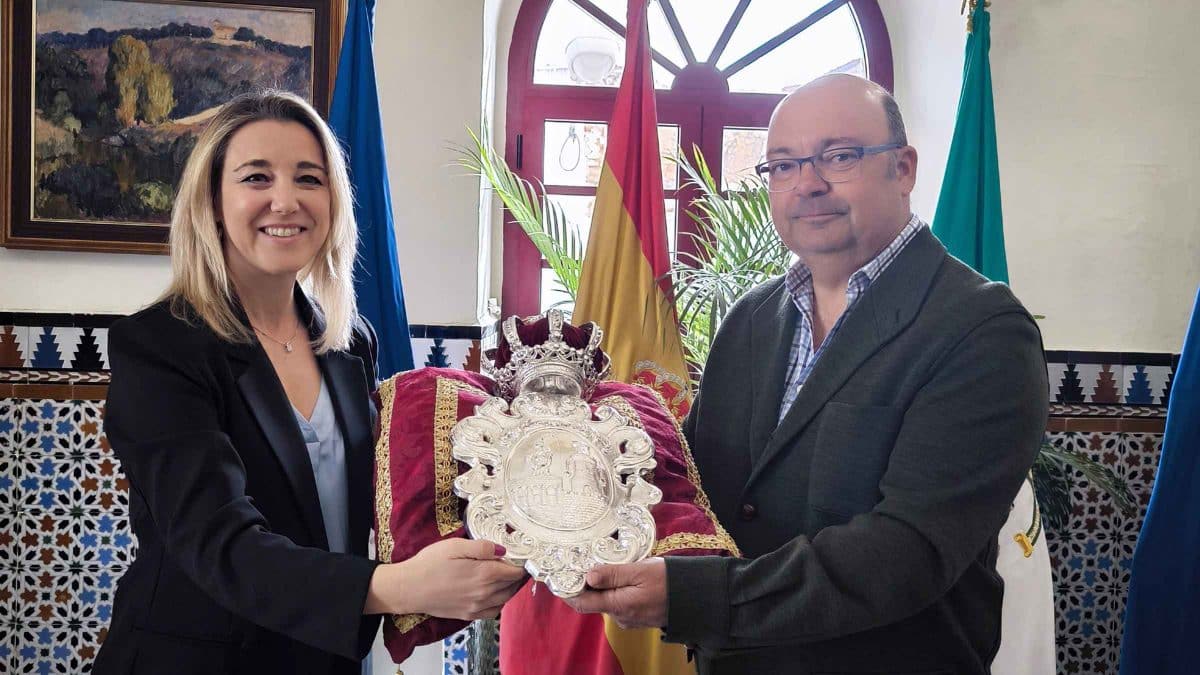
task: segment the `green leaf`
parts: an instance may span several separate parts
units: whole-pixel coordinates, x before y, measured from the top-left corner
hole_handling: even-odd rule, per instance
[[[474,175],[482,177],[543,257],[555,275],[557,281],[573,302],[577,294],[585,244],[564,213],[560,205],[547,199],[544,184],[535,185],[512,171],[503,159],[492,147],[486,126],[477,134],[468,128],[473,145],[456,147],[459,156],[455,163]]]
[[[791,254],[778,238],[771,219],[769,197],[764,184],[759,179],[742,179],[730,190],[723,192],[699,148],[693,148],[692,162],[684,154],[674,158],[687,177],[687,185],[694,187],[699,194],[685,213],[697,224],[698,234],[686,233],[697,254],[679,253],[671,271],[676,294],[677,310],[683,329],[684,346],[698,376],[720,324],[730,307],[751,288],[785,272],[790,264]]]
[[[1053,529],[1060,529],[1066,526],[1070,510],[1070,491],[1073,471],[1081,472],[1088,483],[1109,495],[1117,509],[1126,517],[1133,517],[1137,512],[1137,507],[1127,482],[1107,467],[1075,451],[1055,445],[1047,441],[1042,444],[1033,468],[1034,486],[1038,501],[1043,511],[1043,518]]]

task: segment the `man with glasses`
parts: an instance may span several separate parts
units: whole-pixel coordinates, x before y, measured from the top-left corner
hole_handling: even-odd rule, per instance
[[[698,395],[684,427],[714,510],[746,556],[741,559],[698,557],[655,558],[631,565],[598,567],[589,574],[590,591],[570,601],[580,611],[606,611],[625,626],[663,626],[666,638],[693,646],[702,673],[986,673],[999,645],[1003,585],[996,573],[997,534],[1039,447],[1047,416],[1047,378],[1039,330],[1007,286],[989,282],[950,256],[909,207],[918,164],[894,99],[878,85],[851,75],[830,75],[798,89],[778,105],[769,126],[766,161],[757,168],[767,183],[775,229],[799,259],[786,275],[755,288],[731,309],[714,342]]]

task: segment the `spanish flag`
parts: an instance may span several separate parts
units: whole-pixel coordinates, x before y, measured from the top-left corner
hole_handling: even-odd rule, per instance
[[[628,0],[625,66],[608,130],[607,150],[599,181],[587,249],[583,264],[572,321],[576,326],[594,320],[605,332],[603,347],[611,359],[614,379],[645,384],[659,392],[678,419],[684,418],[690,405],[689,377],[681,342],[671,283],[657,119],[647,23],[647,0]]]
[[[614,379],[645,384],[659,392],[673,415],[682,420],[690,405],[689,377],[681,342],[671,283],[657,119],[647,21],[647,0],[628,0],[625,64],[608,131],[608,139],[572,321],[577,326],[592,320],[605,331],[602,347],[610,357]],[[695,673],[683,646],[662,642],[660,630],[623,630],[607,615],[603,617],[603,640],[592,647],[605,658],[593,662],[593,672],[609,671],[614,675]],[[596,621],[594,616],[574,621]],[[598,625],[582,634],[598,630]]]

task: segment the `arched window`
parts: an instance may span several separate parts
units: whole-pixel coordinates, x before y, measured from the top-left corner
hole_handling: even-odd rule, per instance
[[[892,90],[891,45],[877,0],[650,0],[649,27],[653,53],[660,146],[665,153],[699,146],[714,174],[727,184],[761,161],[769,113],[787,92],[831,71],[864,75]],[[524,0],[517,16],[509,62],[506,147],[506,160],[522,177],[544,183],[549,199],[559,202],[585,239],[604,153],[607,126],[623,66],[626,0]],[[517,225],[505,224],[502,314],[536,314],[557,300],[551,271]],[[669,241],[687,248],[690,239],[678,237],[680,231],[694,231],[695,225],[684,215],[692,195],[672,163],[665,161],[663,167]]]

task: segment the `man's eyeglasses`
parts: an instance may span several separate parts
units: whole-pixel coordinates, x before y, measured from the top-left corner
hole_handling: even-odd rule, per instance
[[[901,148],[904,144],[891,143],[880,145],[830,148],[817,155],[800,158],[782,158],[769,160],[756,166],[755,170],[764,180],[770,192],[786,192],[795,188],[804,164],[811,162],[818,176],[827,183],[837,183],[851,181],[859,175],[863,157]]]

